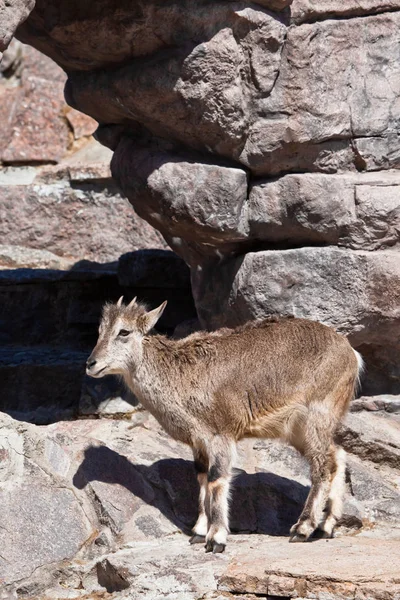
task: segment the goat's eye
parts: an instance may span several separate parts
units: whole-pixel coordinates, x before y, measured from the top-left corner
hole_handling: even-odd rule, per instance
[[[127,330],[123,329],[121,329],[118,334],[119,337],[127,337],[131,332]]]

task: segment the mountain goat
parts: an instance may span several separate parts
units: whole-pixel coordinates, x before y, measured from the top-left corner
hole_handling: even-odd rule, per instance
[[[311,489],[298,522],[291,529],[291,541],[306,541],[318,527],[325,536],[332,536],[334,527],[341,516],[345,479],[345,453],[332,442],[335,431],[353,396],[362,365],[362,359],[345,338],[331,328],[317,322],[294,318],[274,318],[251,322],[235,329],[196,333],[180,340],[173,340],[161,335],[148,335],[164,311],[167,302],[149,312],[134,299],[129,305],[124,305],[121,298],[117,304],[105,304],[100,325],[98,342],[87,362],[87,374],[95,378],[113,374],[122,376],[126,384],[173,438],[187,444],[192,448],[200,488],[199,515],[190,543],[204,542],[207,552],[223,552],[229,531],[228,512],[229,493],[236,443],[246,437],[280,439],[292,445],[309,461],[311,469]]]

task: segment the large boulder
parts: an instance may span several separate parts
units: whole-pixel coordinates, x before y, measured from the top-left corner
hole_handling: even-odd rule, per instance
[[[316,13],[321,21],[290,27],[290,9],[278,14],[276,3],[265,3],[266,7],[244,2],[189,0],[161,5],[153,0],[144,6],[138,2],[128,8],[105,0],[95,5],[82,2],[72,19],[67,5],[58,4],[54,14],[52,1],[40,0],[27,21],[18,28],[18,36],[52,56],[68,72],[67,97],[71,104],[89,114],[105,126],[120,123],[128,130],[141,124],[154,134],[182,143],[187,147],[227,157],[243,164],[255,175],[268,175],[301,170],[335,172],[342,168],[371,170],[398,166],[397,93],[399,54],[399,17],[388,2],[381,4],[382,15],[376,6],[347,9],[327,3],[318,9],[311,3],[296,2],[293,7],[293,18],[296,23]],[[328,20],[329,15],[361,15],[366,18]],[[95,42],[92,32],[94,22],[96,26]]]

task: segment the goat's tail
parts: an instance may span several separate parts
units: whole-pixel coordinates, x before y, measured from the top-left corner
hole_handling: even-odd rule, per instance
[[[357,376],[356,378],[354,390],[354,394],[355,396],[358,392],[360,388],[361,384],[361,378],[365,370],[365,364],[363,359],[360,353],[353,349],[353,351],[356,357],[358,366]]]

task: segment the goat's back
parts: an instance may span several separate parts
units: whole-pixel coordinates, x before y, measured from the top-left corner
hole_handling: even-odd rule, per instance
[[[276,419],[278,414],[284,419],[295,411],[307,410],[311,403],[325,402],[324,410],[335,413],[337,420],[345,413],[356,383],[358,374],[358,362],[354,351],[347,340],[333,329],[317,322],[294,318],[286,319],[282,318],[251,322],[235,329],[223,330],[208,334],[196,334],[182,341],[182,350],[190,351],[192,343],[208,349],[205,355],[193,364],[193,374],[199,368],[200,378],[200,395],[203,391],[211,403],[210,413],[199,412],[199,418],[216,422],[218,430],[233,423],[238,438],[255,431],[254,424],[269,415]]]

